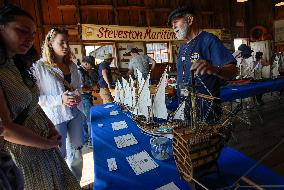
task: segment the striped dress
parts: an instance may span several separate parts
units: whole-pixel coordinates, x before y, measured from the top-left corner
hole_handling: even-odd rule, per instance
[[[24,176],[25,190],[73,190],[81,189],[79,184],[69,169],[65,161],[57,148],[46,150],[15,144],[5,141],[4,145],[2,145],[2,149],[10,154],[16,164],[21,170]],[[4,65],[0,65],[0,85],[5,95],[7,104],[10,111],[10,116],[13,120],[27,107],[28,116],[25,120],[23,125],[42,137],[48,137],[51,132],[48,126],[48,118],[38,104],[38,99],[39,93],[37,88],[34,84],[29,87],[24,83],[19,71],[12,60],[8,60]]]

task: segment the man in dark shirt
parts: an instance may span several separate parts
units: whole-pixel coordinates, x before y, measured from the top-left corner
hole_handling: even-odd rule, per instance
[[[113,102],[113,97],[111,96],[110,89],[112,89],[111,83],[112,85],[112,79],[110,65],[113,59],[112,54],[109,53],[104,55],[104,61],[100,63],[99,68],[99,81],[98,81],[100,88],[100,95],[102,99],[104,104],[108,103]]]
[[[82,60],[82,62],[80,66],[78,68],[80,75],[82,83],[81,88],[82,86],[81,100],[82,98],[83,111],[86,118],[86,124],[84,128],[85,134],[85,138],[87,142],[88,145],[91,145],[91,133],[90,114],[90,110],[93,105],[93,99],[92,92],[94,89],[94,85],[95,81],[93,81],[92,74],[93,70],[92,65],[93,65],[95,61],[94,57],[90,56],[85,56]]]
[[[177,84],[180,85],[190,83],[190,79],[191,71],[195,71],[195,79],[199,84],[198,92],[207,94],[216,97],[220,97],[220,88],[222,79],[233,79],[237,74],[236,61],[229,51],[224,46],[220,40],[215,36],[207,32],[200,30],[198,24],[198,19],[193,10],[189,7],[180,7],[171,12],[168,18],[168,24],[171,25],[176,35],[177,39],[186,41],[179,49],[177,61]],[[206,113],[205,120],[209,123],[217,121],[221,113],[218,109],[219,106],[216,106],[211,109],[207,106],[203,106],[201,112],[204,118],[204,113]],[[206,110],[206,109],[214,110],[209,115]],[[221,103],[220,102],[216,102],[215,106]],[[190,109],[189,104],[186,110]]]

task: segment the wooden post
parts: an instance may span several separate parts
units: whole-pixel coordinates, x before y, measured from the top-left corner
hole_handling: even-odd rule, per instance
[[[75,0],[76,12],[77,24],[78,28],[77,26],[78,30],[78,38],[81,49],[81,53],[83,57],[85,54],[85,50],[83,45],[82,36],[82,27],[81,23],[82,25],[81,13],[80,9],[79,0]]]

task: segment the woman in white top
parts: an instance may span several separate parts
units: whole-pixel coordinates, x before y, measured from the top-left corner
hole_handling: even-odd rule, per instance
[[[34,66],[34,74],[38,84],[40,91],[39,104],[50,119],[51,120],[62,137],[62,143],[60,150],[64,157],[67,157],[67,163],[72,172],[76,177],[79,182],[81,178],[83,163],[82,155],[83,137],[83,116],[81,111],[79,111],[78,107],[80,100],[80,95],[78,91],[80,88],[81,83],[76,64],[71,61],[71,53],[68,41],[68,33],[66,29],[62,28],[53,28],[47,33],[42,50],[42,58]]]

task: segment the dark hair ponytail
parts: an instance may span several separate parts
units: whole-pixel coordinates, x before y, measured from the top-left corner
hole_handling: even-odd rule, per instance
[[[36,51],[34,47],[33,47],[24,55],[15,55],[13,58],[14,62],[20,73],[26,85],[31,86],[35,85],[35,81],[30,69],[33,62],[35,62],[38,57]],[[33,17],[27,12],[24,10],[16,6],[12,5],[6,5],[6,6],[0,9],[0,25],[4,25],[4,26],[10,22],[15,21],[17,16],[24,16],[34,21]],[[4,43],[0,40],[0,63],[1,65],[5,64],[8,58],[8,56],[6,48]]]

